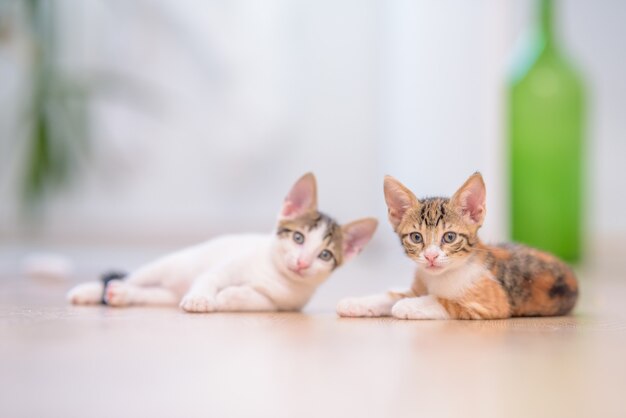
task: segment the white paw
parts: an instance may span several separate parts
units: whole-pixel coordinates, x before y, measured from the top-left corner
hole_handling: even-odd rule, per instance
[[[133,285],[128,284],[121,280],[112,280],[108,282],[105,293],[105,298],[107,305],[119,307],[131,305],[132,301],[132,297]]]
[[[339,316],[346,317],[373,317],[388,316],[389,314],[388,304],[374,303],[366,298],[345,298],[340,301],[337,306],[336,311]]]
[[[187,312],[203,313],[207,312],[211,312],[215,311],[215,303],[214,299],[208,296],[195,294],[187,294],[182,300],[180,304],[180,308]]]
[[[100,304],[101,302],[103,286],[101,282],[88,282],[76,286],[69,291],[67,295],[67,300],[71,303],[77,305],[85,305]]]
[[[428,296],[421,297],[401,299],[392,308],[392,316],[399,319],[446,319],[450,317],[444,307],[433,297]]]

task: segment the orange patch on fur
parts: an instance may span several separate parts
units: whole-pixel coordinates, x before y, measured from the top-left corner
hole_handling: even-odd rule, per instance
[[[499,283],[487,277],[480,280],[463,294],[459,299],[453,300],[438,298],[438,300],[448,312],[451,318],[458,319],[496,319],[507,318],[511,316],[510,307],[506,293]]]
[[[411,290],[415,297],[416,296],[423,296],[428,294],[428,290],[424,284],[419,278],[418,274],[418,270],[416,270],[414,274],[414,278],[413,282],[411,286]]]
[[[509,260],[512,255],[510,250],[503,248],[487,246],[481,243],[477,248],[480,252],[480,256],[483,261],[489,252],[495,259],[503,261]]]

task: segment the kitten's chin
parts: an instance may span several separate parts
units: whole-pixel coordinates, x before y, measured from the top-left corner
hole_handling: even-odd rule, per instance
[[[316,283],[325,280],[326,275],[321,274],[317,273],[317,274],[304,271],[299,272],[289,269],[290,275],[289,277],[293,280],[301,282],[305,282]]]
[[[420,270],[429,275],[433,275],[434,276],[439,275],[449,270],[449,266],[439,265],[433,265],[435,266],[427,265],[420,265]]]
[[[461,267],[465,264],[466,259],[453,259],[448,261],[444,264],[437,264],[433,266],[426,264],[419,263],[419,269],[424,273],[428,275],[435,276],[439,276],[447,273],[457,269]]]
[[[280,269],[283,275],[290,280],[295,282],[308,284],[312,284],[317,285],[326,280],[329,274],[325,274],[320,272],[313,272],[308,270],[304,270],[298,271],[285,266]]]
[[[308,275],[306,271],[294,269],[288,266],[285,270],[287,271],[289,276],[292,277],[300,279],[306,279]]]

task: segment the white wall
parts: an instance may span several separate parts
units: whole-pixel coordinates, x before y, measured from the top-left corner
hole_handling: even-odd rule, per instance
[[[506,235],[504,206],[507,200],[502,188],[504,169],[502,164],[503,150],[501,138],[502,96],[500,81],[503,76],[506,50],[503,34],[506,6],[499,1],[483,1],[478,6],[473,2],[457,1],[435,2],[416,2],[405,0],[390,3],[384,10],[381,62],[382,69],[380,106],[381,122],[379,133],[385,171],[398,177],[419,195],[451,195],[474,171],[482,171],[488,186],[488,217],[482,235],[488,239],[503,239]]]
[[[319,181],[321,207],[343,221],[374,214],[383,220],[382,174],[394,174],[421,195],[451,193],[473,170],[483,171],[489,187],[489,216],[484,235],[491,240],[506,237],[506,187],[503,153],[503,85],[509,53],[529,14],[529,2],[467,1],[337,1],[291,2],[286,0],[217,2],[179,1],[65,2],[68,48],[65,57],[67,67],[120,75],[130,82],[105,91],[94,101],[93,152],[74,188],[50,203],[44,222],[27,235],[18,220],[13,187],[17,162],[8,127],[0,130],[3,154],[0,184],[0,237],[8,242],[36,236],[58,241],[147,243],[162,240],[189,241],[227,230],[268,229],[286,189],[304,171],[315,170]],[[583,0],[569,0],[563,4],[563,38],[594,90],[590,120],[590,223],[594,232],[626,235],[626,219],[615,214],[626,212],[626,199],[616,191],[623,185],[619,164],[625,153],[623,142],[626,58],[621,42],[625,37],[626,6],[619,2],[589,3]],[[14,74],[25,62],[18,52],[0,52],[0,75]],[[384,222],[379,244],[397,245]],[[0,109],[12,101],[16,92],[2,87]]]

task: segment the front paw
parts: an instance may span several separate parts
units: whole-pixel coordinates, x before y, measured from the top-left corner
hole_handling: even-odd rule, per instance
[[[378,317],[388,315],[381,307],[368,303],[362,298],[344,298],[338,304],[336,310],[337,314],[342,317]]]
[[[435,299],[429,296],[403,299],[394,304],[391,311],[393,317],[400,319],[448,319],[449,315],[443,306]]]
[[[215,310],[215,303],[214,299],[208,296],[195,294],[187,294],[182,300],[180,304],[180,308],[187,312],[201,313],[214,312]]]

